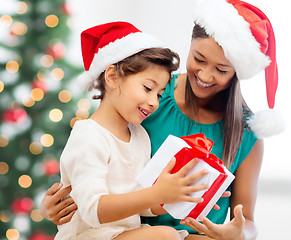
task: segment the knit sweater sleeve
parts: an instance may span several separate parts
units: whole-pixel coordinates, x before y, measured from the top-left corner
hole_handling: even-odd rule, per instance
[[[108,190],[106,182],[106,175],[108,171],[108,165],[110,158],[110,145],[102,134],[94,129],[93,130],[83,124],[74,127],[61,157],[61,169],[62,179],[68,181],[72,187],[71,195],[78,206],[79,213],[84,222],[93,227],[97,227],[100,226],[100,222],[98,218],[98,205],[100,197],[105,194],[108,194]]]

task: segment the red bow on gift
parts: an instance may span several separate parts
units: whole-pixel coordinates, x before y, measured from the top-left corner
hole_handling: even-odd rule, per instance
[[[210,153],[211,150],[214,142],[209,139],[207,139],[205,135],[201,133],[197,133],[199,134],[188,135],[190,136],[179,137],[182,139],[192,148],[185,147],[180,150],[175,156],[176,160],[176,163],[174,167],[171,172],[171,173],[175,173],[177,172],[190,161],[195,158],[198,158],[204,161],[214,168],[218,170],[220,172],[224,172],[223,162],[213,154]]]

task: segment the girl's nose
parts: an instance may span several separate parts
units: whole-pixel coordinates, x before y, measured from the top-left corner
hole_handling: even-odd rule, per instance
[[[159,99],[157,95],[156,94],[152,94],[148,101],[148,103],[152,109],[150,110],[156,110],[158,108],[159,104]]]

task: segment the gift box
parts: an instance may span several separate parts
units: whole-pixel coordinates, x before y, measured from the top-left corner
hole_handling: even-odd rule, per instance
[[[181,169],[186,164],[194,158],[199,158],[198,162],[193,169],[189,171],[188,175],[206,169],[210,172],[194,183],[193,185],[208,184],[209,188],[206,190],[191,193],[191,197],[201,197],[205,200],[201,203],[183,202],[162,205],[165,210],[176,219],[183,219],[189,216],[197,220],[201,216],[207,216],[207,215],[224,192],[234,179],[234,175],[224,166],[222,161],[213,154],[210,153],[214,142],[206,138],[204,134],[200,133],[180,138],[170,135],[166,139],[137,178],[138,183],[145,188],[152,186],[156,181],[159,176],[172,157],[176,157],[176,164],[170,173],[175,173]]]

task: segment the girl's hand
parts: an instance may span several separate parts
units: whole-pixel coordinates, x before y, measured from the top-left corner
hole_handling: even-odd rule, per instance
[[[43,217],[51,221],[57,225],[61,225],[70,221],[75,212],[77,208],[77,206],[73,200],[70,196],[68,198],[64,199],[63,198],[71,192],[71,186],[61,189],[62,185],[63,184],[57,183],[56,183],[50,188],[49,188],[42,200],[41,204],[40,205],[40,211]]]
[[[201,234],[204,234],[209,237],[213,238],[217,240],[243,240],[245,239],[243,231],[245,224],[245,219],[243,215],[242,209],[242,205],[237,205],[234,209],[234,217],[229,223],[221,225],[222,224],[215,224],[206,218],[199,218],[202,223],[202,224],[195,220],[191,218],[186,218],[185,220],[181,220],[181,224],[183,224],[190,227]]]
[[[198,160],[193,159],[177,172],[178,173],[171,174],[171,170],[172,170],[175,164],[175,158],[173,158],[167,165],[162,172],[153,187],[155,190],[156,195],[159,199],[159,203],[174,203],[183,201],[186,202],[201,202],[204,200],[201,198],[194,198],[188,195],[194,192],[205,190],[209,187],[208,184],[196,185],[192,186],[191,184],[195,183],[199,179],[209,173],[207,170],[203,170],[197,173],[192,174],[188,176],[186,176],[189,171],[194,167]]]

